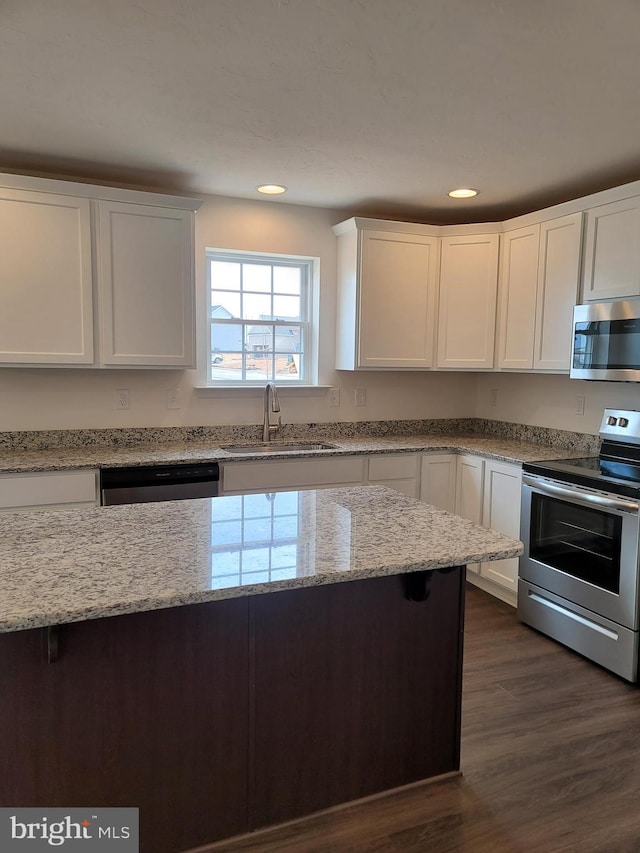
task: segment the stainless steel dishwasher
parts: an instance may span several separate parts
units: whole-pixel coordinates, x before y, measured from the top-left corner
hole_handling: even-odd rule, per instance
[[[101,505],[110,505],[201,498],[216,497],[219,492],[219,467],[217,463],[198,463],[156,466],[138,466],[101,469],[100,474],[100,485]]]

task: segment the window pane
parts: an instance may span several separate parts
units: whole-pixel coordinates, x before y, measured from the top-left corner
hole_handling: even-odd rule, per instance
[[[226,497],[225,500],[212,500],[211,509],[212,521],[235,519],[241,516],[242,512],[242,496],[235,496],[233,497]]]
[[[224,319],[239,318],[241,313],[240,304],[240,294],[228,291],[212,290],[211,301],[211,313],[212,319]]]
[[[232,545],[241,542],[242,528],[240,520],[234,520],[215,522],[212,526],[212,537],[218,546],[225,545]]]
[[[231,551],[213,552],[211,560],[212,564],[212,576],[238,575],[240,564],[240,552],[232,550]]]
[[[240,264],[236,262],[216,261],[211,261],[211,279],[212,287],[235,290],[239,291],[240,287]]]
[[[211,376],[215,379],[233,379],[242,380],[243,335],[244,327],[239,324],[221,324],[211,323]]]
[[[243,326],[239,324],[218,324],[214,322],[211,325],[211,346],[213,354],[220,353],[242,353],[243,347]]]
[[[243,496],[243,516],[246,518],[270,517],[271,513],[272,502],[263,494]]]
[[[293,267],[283,267],[273,266],[274,292],[299,295],[301,291],[301,269]]]
[[[255,381],[262,381],[273,380],[273,326],[257,325],[246,325],[246,332],[245,357],[246,378]]]
[[[243,319],[271,319],[271,297],[268,295],[263,295],[251,293],[245,293],[243,297]]]
[[[243,289],[252,291],[271,292],[271,266],[262,264],[252,264],[246,263],[242,265],[243,277]]]
[[[243,573],[257,572],[269,569],[270,565],[271,551],[271,547],[264,547],[243,551],[243,566],[242,564]]]
[[[297,514],[293,516],[275,517],[273,527],[273,536],[274,540],[296,538],[298,535],[298,519]]]
[[[300,320],[300,298],[296,296],[279,296],[275,295],[273,301],[274,319],[289,319]]]

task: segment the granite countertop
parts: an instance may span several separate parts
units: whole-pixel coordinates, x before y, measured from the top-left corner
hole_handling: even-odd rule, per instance
[[[303,587],[514,557],[523,552],[518,541],[381,486],[358,487],[82,509],[3,514],[0,535],[0,632],[6,632]]]
[[[425,434],[401,436],[342,438],[327,437],[327,441],[336,446],[332,449],[248,454],[237,454],[214,445],[211,441],[180,442],[161,444],[142,444],[130,447],[87,447],[52,449],[0,451],[0,473],[39,472],[88,468],[119,467],[140,465],[206,462],[221,462],[362,454],[381,454],[429,451],[468,452],[503,461],[517,463],[567,458],[578,458],[586,455],[584,449],[574,449],[492,436],[466,435]]]

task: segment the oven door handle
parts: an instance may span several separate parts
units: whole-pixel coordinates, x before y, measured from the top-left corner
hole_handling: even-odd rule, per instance
[[[638,514],[639,508],[638,503],[631,501],[625,501],[590,493],[580,492],[573,489],[541,481],[523,475],[522,482],[537,491],[553,496],[564,497],[576,503],[587,505],[595,505],[599,507],[630,513]]]

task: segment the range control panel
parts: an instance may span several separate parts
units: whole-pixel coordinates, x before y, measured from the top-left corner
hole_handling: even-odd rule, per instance
[[[604,438],[612,439],[636,444],[640,444],[640,411],[635,410],[613,409],[606,408],[604,413],[600,429],[600,435]]]

